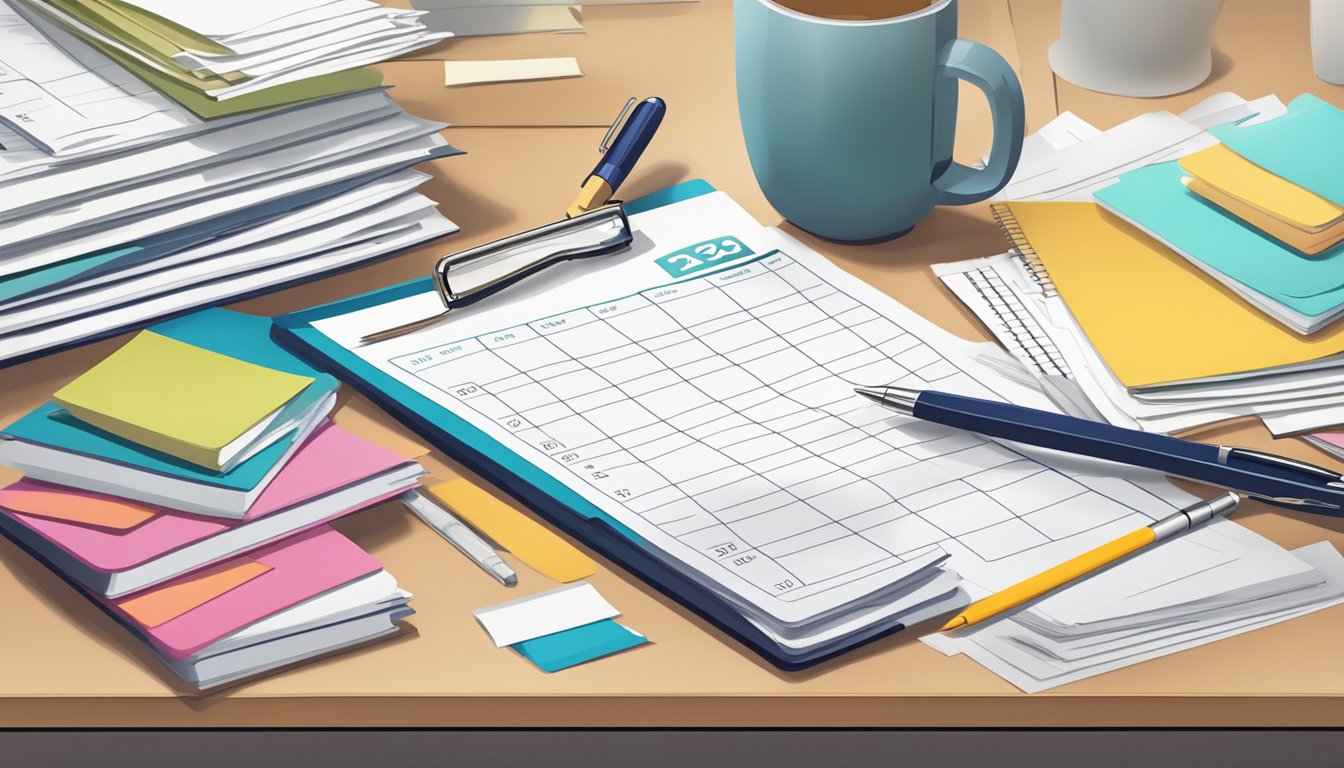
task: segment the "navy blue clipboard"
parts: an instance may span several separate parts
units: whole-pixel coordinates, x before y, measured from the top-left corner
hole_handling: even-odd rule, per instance
[[[844,647],[810,655],[790,654],[744,617],[727,601],[656,558],[639,536],[556,479],[440,405],[375,368],[313,328],[315,322],[433,290],[431,278],[426,277],[359,296],[275,318],[272,334],[279,342],[315,366],[331,372],[380,405],[443,452],[513,496],[539,515],[751,649],[780,670],[793,671],[813,666],[860,646],[904,629],[897,623]],[[695,179],[625,204],[627,212],[632,215],[715,191],[707,182]]]

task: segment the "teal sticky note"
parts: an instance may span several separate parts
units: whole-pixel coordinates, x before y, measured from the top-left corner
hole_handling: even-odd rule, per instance
[[[512,648],[546,672],[554,672],[646,643],[646,637],[610,619],[592,623],[513,644]]]
[[[1344,206],[1344,143],[1339,140],[1344,134],[1344,112],[1311,94],[1303,94],[1290,102],[1286,115],[1255,125],[1245,126],[1232,124],[1214,127],[1209,131],[1225,145],[1249,161],[1338,205]]]
[[[1181,182],[1184,173],[1174,161],[1148,166],[1122,175],[1117,182],[1093,194],[1099,203],[1182,254],[1303,315],[1314,318],[1328,313],[1344,302],[1344,244],[1310,258],[1255,229],[1190,192]]]

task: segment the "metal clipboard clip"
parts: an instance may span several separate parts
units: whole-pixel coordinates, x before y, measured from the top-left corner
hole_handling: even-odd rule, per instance
[[[561,262],[610,254],[629,248],[634,238],[622,205],[612,203],[574,217],[549,224],[443,257],[435,264],[431,277],[445,309],[438,314],[364,336],[359,344],[376,343],[428,328],[446,319],[452,312],[500,291]]]

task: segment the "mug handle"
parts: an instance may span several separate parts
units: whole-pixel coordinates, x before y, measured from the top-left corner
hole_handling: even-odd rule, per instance
[[[969,82],[985,93],[990,105],[993,129],[992,148],[985,169],[976,169],[954,162],[933,182],[937,205],[964,205],[985,200],[1001,190],[1008,182],[1018,163],[1024,141],[1025,119],[1024,99],[1019,81],[1009,65],[997,52],[985,45],[964,39],[955,39],[944,46],[937,65],[943,74]]]

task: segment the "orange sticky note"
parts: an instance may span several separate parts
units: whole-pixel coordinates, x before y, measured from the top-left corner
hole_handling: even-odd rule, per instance
[[[99,494],[45,485],[28,480],[24,480],[0,490],[0,507],[23,514],[116,530],[124,530],[133,528],[155,517],[159,512],[153,507]]]
[[[464,478],[460,478],[428,487],[428,492],[462,519],[494,540],[501,546],[542,574],[557,581],[568,582],[588,577],[597,572],[597,564],[573,546],[543,526]]]
[[[250,559],[234,559],[208,568],[187,577],[116,602],[118,606],[132,619],[145,628],[153,628],[177,617],[271,570],[272,566]]]

